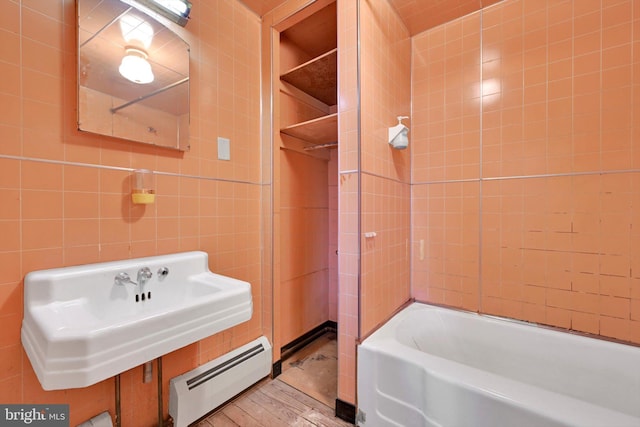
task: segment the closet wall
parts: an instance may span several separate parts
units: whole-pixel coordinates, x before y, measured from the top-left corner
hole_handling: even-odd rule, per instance
[[[328,161],[290,150],[280,150],[281,195],[280,204],[281,225],[280,229],[281,247],[280,253],[281,263],[281,305],[280,317],[282,322],[281,335],[284,346],[329,319],[329,276],[328,253],[329,233],[328,212]]]

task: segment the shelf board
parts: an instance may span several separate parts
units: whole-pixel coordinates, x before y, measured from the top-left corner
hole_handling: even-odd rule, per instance
[[[284,134],[294,137],[316,144],[323,144],[337,142],[338,138],[337,113],[336,113],[320,117],[315,119],[289,126],[280,130]]]
[[[281,79],[303,91],[330,106],[337,104],[337,48],[296,67],[281,75]]]

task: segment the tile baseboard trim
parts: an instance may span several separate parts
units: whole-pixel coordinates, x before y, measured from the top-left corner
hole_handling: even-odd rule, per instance
[[[282,362],[283,361],[279,360],[275,362],[274,362],[272,366],[272,379],[274,379],[278,377],[282,372]]]
[[[356,424],[356,405],[343,401],[339,399],[336,399],[335,408],[335,416],[343,420],[352,424]]]
[[[280,348],[281,350],[280,363],[292,354],[304,347],[322,335],[327,332],[337,332],[337,322],[328,320]]]

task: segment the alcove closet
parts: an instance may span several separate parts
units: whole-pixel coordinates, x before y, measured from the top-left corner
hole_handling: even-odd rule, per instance
[[[273,66],[277,87],[274,87],[274,125],[276,144],[274,154],[277,158],[274,187],[276,188],[275,209],[279,214],[279,224],[275,229],[279,259],[275,266],[279,302],[278,319],[281,353],[282,380],[309,395],[333,407],[337,394],[337,217],[338,183],[337,150],[338,143],[337,84],[337,30],[335,1],[317,1],[286,20],[279,30],[279,40],[274,49]]]

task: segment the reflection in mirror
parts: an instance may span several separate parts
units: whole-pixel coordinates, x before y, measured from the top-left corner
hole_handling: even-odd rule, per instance
[[[127,3],[135,4],[130,0],[78,0],[78,129],[85,131],[182,150],[189,150],[189,45],[155,19]]]

